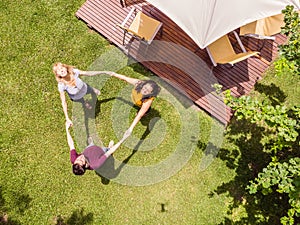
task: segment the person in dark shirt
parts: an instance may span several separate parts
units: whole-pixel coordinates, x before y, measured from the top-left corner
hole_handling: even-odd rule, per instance
[[[123,137],[118,143],[114,145],[113,141],[110,142],[108,147],[102,147],[95,145],[90,137],[88,141],[90,143],[89,144],[84,150],[82,153],[77,153],[74,146],[74,142],[71,135],[69,131],[70,123],[66,122],[66,126],[67,140],[69,146],[70,152],[70,160],[72,164],[72,169],[74,174],[77,175],[82,175],[85,173],[86,169],[91,170],[95,170],[102,166],[106,159],[116,151],[124,140],[126,139],[126,138],[125,134]]]

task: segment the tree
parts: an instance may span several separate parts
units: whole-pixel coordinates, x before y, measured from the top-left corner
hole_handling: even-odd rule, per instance
[[[231,95],[230,90],[224,92],[225,98],[225,102],[234,112],[235,117],[239,120],[244,119],[258,126],[262,131],[263,138],[265,142],[265,151],[269,153],[271,158],[269,165],[265,168],[258,175],[246,188],[250,194],[255,194],[259,191],[265,195],[269,194],[275,191],[279,193],[285,193],[288,195],[291,208],[287,210],[287,216],[281,217],[281,223],[285,225],[287,224],[294,225],[294,217],[300,217],[300,161],[299,154],[293,146],[299,146],[300,116],[300,107],[295,106],[291,109],[281,105],[272,106],[266,101],[259,101],[249,96],[243,96],[239,98],[236,98]],[[286,153],[288,154],[282,154],[282,152]]]
[[[284,14],[284,18],[285,26],[281,28],[281,33],[287,36],[288,40],[286,44],[279,46],[279,54],[280,56],[278,60],[274,63],[277,74],[280,75],[286,73],[291,73],[295,74],[300,75],[300,21],[299,12],[295,11],[293,6],[288,6],[282,11]]]
[[[285,225],[293,225],[296,217],[300,217],[300,155],[299,150],[300,140],[299,136],[300,126],[300,106],[294,106],[291,110],[283,105],[272,106],[268,101],[260,101],[248,96],[244,96],[237,98],[232,96],[230,90],[227,90],[223,93],[225,98],[225,102],[234,112],[234,116],[239,120],[243,119],[257,125],[262,132],[264,143],[264,151],[270,155],[270,162],[257,176],[254,180],[252,180],[246,188],[250,194],[256,194],[260,192],[265,195],[275,192],[286,194],[288,195],[290,208],[287,211],[286,216],[281,218],[281,223]],[[275,63],[275,69],[278,76],[286,72],[300,75],[300,23],[299,14],[294,10],[293,6],[288,6],[282,11],[285,15],[284,18],[285,24],[281,32],[288,37],[288,43],[279,47],[280,53],[280,57]],[[221,86],[215,85],[217,92],[220,92]]]

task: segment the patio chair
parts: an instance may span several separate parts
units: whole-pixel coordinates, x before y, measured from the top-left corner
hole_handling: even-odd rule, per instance
[[[121,3],[122,8],[126,7],[126,1],[124,0],[120,0],[120,5]]]
[[[129,34],[134,38],[148,45],[150,45],[153,40],[157,34],[161,30],[163,23],[153,18],[148,16],[140,11],[136,12],[136,8],[132,8],[122,23],[116,25],[119,27],[124,31],[123,40],[123,45],[125,45],[125,40],[126,34]],[[125,26],[129,20],[129,19],[134,16],[133,20],[129,26]]]
[[[246,51],[246,50],[239,37],[237,33],[234,30],[234,34],[242,51],[241,53],[237,53],[235,52],[227,34],[223,36],[208,46],[206,48],[209,56],[214,66],[217,66],[217,64],[229,64],[232,66],[236,63],[244,60],[252,56],[256,56],[260,53],[258,52],[250,51]]]
[[[264,47],[266,43],[266,42],[275,41],[275,35],[281,32],[281,27],[283,27],[285,23],[284,22],[284,14],[279,14],[277,15],[276,15],[257,20],[240,27],[239,31],[239,35],[242,37],[258,39],[258,43],[262,43],[260,47],[257,48],[260,52]]]
[[[257,20],[251,23],[249,23],[241,27],[240,28],[240,33],[238,33],[242,36],[251,37],[259,39],[264,39],[275,40],[275,38],[273,35],[277,34],[281,32],[281,27],[283,27],[285,23],[284,22],[284,14],[279,14],[277,15],[276,15]]]

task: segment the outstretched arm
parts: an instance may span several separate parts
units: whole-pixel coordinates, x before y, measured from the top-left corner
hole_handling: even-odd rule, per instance
[[[125,81],[133,85],[135,85],[141,80],[137,79],[128,77],[124,75],[118,74],[114,72],[110,71],[85,71],[79,70],[79,74],[85,76],[93,76],[103,74],[107,74],[111,76],[113,76],[117,78]]]
[[[67,121],[65,124],[66,128],[67,140],[70,150],[71,150],[75,149],[74,144],[74,142],[69,131],[69,127],[71,126]]]
[[[138,112],[135,118],[128,129],[125,133],[124,135],[125,139],[129,137],[131,134],[133,130],[136,125],[149,109],[150,108],[153,101],[153,99],[150,99],[148,100],[142,104],[142,106]]]
[[[69,131],[69,127],[72,125],[67,122],[65,124],[66,128],[67,140],[69,146],[70,152],[70,161],[73,165],[76,159],[79,155],[76,151],[75,148],[73,140]]]
[[[73,125],[73,124],[68,115],[67,106],[66,97],[65,99],[65,94],[64,92],[60,92],[60,97],[61,101],[64,114],[67,122],[71,125]]]
[[[125,81],[133,85],[135,85],[141,80],[137,79],[128,77],[124,75],[119,74],[111,71],[101,71],[104,73],[117,78]]]
[[[120,146],[124,140],[125,139],[121,139],[121,140],[109,149],[105,154],[105,155],[107,158],[117,150]]]
[[[100,157],[101,158],[92,164],[94,165],[90,165],[90,168],[95,169],[97,169],[103,165],[109,156],[115,152],[120,146],[121,144],[125,139],[123,137],[118,143],[113,146],[104,154]]]
[[[78,70],[80,75],[85,76],[93,76],[103,74],[108,74],[104,72],[106,71],[86,71]]]

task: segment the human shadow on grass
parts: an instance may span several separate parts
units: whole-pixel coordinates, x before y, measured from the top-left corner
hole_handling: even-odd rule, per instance
[[[258,83],[256,83],[254,87],[256,91],[257,91],[262,94],[264,94],[268,97],[271,102],[272,107],[273,106],[277,105],[281,105],[282,102],[284,102],[287,96],[280,88],[273,83],[269,84],[271,85],[266,85]]]
[[[152,106],[149,111],[141,118],[140,122],[143,126],[147,126],[147,128],[145,132],[143,134],[139,142],[134,148],[134,150],[137,150],[138,148],[150,133],[155,124],[161,117],[160,112],[154,108]],[[140,109],[138,106],[134,105],[129,101],[125,99],[120,97],[116,97],[115,99],[122,101],[127,104],[129,105],[133,105],[132,108],[137,111],[135,112],[137,113]]]
[[[101,179],[101,183],[105,185],[109,184],[111,179],[113,179],[117,177],[121,171],[123,167],[127,164],[132,157],[137,151],[135,150],[133,150],[131,154],[124,160],[120,163],[120,164],[116,169],[115,160],[113,156],[114,155],[109,156],[103,165],[99,168],[95,170],[95,172]]]
[[[101,111],[101,105],[108,102],[112,101],[116,99],[116,97],[112,97],[110,98],[99,100],[97,99],[95,106],[95,118],[98,117]]]
[[[266,167],[271,160],[270,155],[264,152],[263,151],[264,146],[260,143],[263,137],[263,128],[251,123],[246,120],[242,120],[238,121],[233,117],[227,128],[227,140],[236,146],[236,149],[227,149],[223,148],[219,150],[217,157],[226,162],[227,167],[235,170],[236,175],[234,179],[217,187],[215,190],[210,193],[210,197],[217,195],[225,194],[233,198],[233,202],[229,205],[227,213],[228,217],[221,223],[218,225],[237,224],[280,224],[280,219],[285,213],[284,209],[288,208],[288,201],[287,196],[275,192],[272,194],[265,196],[259,193],[251,196],[246,188],[250,180],[253,180],[262,169]],[[248,217],[240,218],[240,221],[232,221],[232,216],[240,206],[244,207],[247,213]]]
[[[161,117],[160,112],[152,107],[151,108],[141,119],[140,122],[143,126],[147,126],[146,130],[145,131],[141,137],[140,140],[133,149],[134,150],[138,150],[138,149],[150,133],[153,128],[155,124]],[[120,100],[130,105],[132,105],[132,103],[122,98],[118,97],[116,99]],[[133,105],[133,108],[138,112],[140,108],[137,106]]]
[[[63,216],[59,215],[54,218],[55,222],[55,225],[84,225],[93,224],[93,219],[94,221],[93,214],[94,213],[85,213],[83,208],[74,211],[73,212],[69,218],[64,218]]]
[[[94,98],[85,100],[93,107],[91,109],[85,108],[87,107],[82,107],[84,118],[84,124],[86,136],[86,141],[91,135],[91,134],[89,126],[89,121],[93,120],[100,114],[101,110],[101,104],[114,100],[116,98],[112,97],[114,98],[102,99],[104,100],[92,99]],[[88,144],[87,142],[86,144]]]
[[[102,166],[95,171],[97,175],[101,177],[101,182],[106,185],[109,184],[110,180],[117,177],[121,171],[122,169],[129,161],[138,150],[141,145],[146,138],[150,133],[153,127],[155,122],[157,122],[157,120],[155,120],[153,124],[152,120],[153,121],[152,119],[156,119],[161,117],[158,111],[154,109],[151,109],[147,115],[143,117],[140,121],[144,126],[147,126],[147,128],[141,137],[141,138],[137,144],[133,147],[133,150],[131,154],[124,160],[119,164],[117,168],[116,169],[115,160],[113,156],[113,155],[108,158]]]
[[[146,130],[145,131],[141,137],[139,141],[133,149],[135,150],[139,150],[138,149],[150,133],[153,128],[155,125],[155,124],[161,117],[160,113],[156,110],[156,109],[152,108],[151,109],[146,115],[141,118],[140,122],[143,126],[147,126]],[[137,109],[138,111],[138,107],[134,107]]]
[[[0,186],[0,224],[11,225],[20,225],[21,223],[9,215],[9,210],[13,210],[18,213],[18,214],[23,215],[26,210],[30,207],[30,204],[32,200],[28,194],[21,193],[16,191],[9,191],[10,195],[10,203],[9,207],[8,204],[3,196],[3,187]]]

